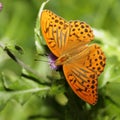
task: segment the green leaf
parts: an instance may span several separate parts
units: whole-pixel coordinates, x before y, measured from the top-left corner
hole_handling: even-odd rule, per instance
[[[106,90],[105,88],[106,94],[106,95],[115,105],[120,106],[120,92],[119,94],[120,88],[120,81],[116,82],[118,81],[114,82],[111,82],[106,85]]]

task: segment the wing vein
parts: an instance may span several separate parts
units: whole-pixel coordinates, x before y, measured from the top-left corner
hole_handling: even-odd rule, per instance
[[[61,30],[60,33],[60,41],[59,39],[60,43],[60,47],[61,49],[63,45],[62,41],[63,42],[62,38],[62,34],[63,34]]]

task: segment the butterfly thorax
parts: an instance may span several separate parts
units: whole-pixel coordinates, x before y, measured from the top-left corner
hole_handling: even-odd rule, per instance
[[[69,61],[70,57],[69,54],[65,54],[61,56],[55,61],[55,65],[57,66],[62,65]]]

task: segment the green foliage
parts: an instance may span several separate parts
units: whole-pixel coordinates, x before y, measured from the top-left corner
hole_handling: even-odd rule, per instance
[[[120,23],[119,8],[120,0],[108,0],[104,1],[94,0],[89,1],[85,0],[47,0],[49,1],[41,0],[37,1],[33,0],[28,1],[14,0],[16,1],[0,0],[3,6],[0,12],[0,119],[3,120],[119,120],[120,118],[120,92],[119,94],[120,88],[120,54],[119,56],[120,50],[119,33],[120,29],[119,25]],[[92,42],[98,43],[102,48],[107,58],[105,70],[99,78],[99,98],[98,103],[94,106],[90,105],[86,103],[76,96],[68,85],[61,70],[59,71],[52,71],[48,63],[43,61],[48,61],[48,57],[44,55],[50,53],[43,38],[40,31],[39,19],[41,11],[44,7],[53,11],[68,20],[74,19],[78,19],[86,22],[91,25],[94,29],[95,39],[96,40]]]

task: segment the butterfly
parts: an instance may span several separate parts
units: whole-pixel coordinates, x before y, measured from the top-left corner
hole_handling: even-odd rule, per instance
[[[50,50],[57,58],[55,62],[56,67],[57,66],[62,65],[64,74],[67,81],[70,86],[76,95],[80,97],[80,98],[88,103],[93,105],[97,103],[98,97],[98,79],[99,75],[103,72],[105,66],[106,60],[106,58],[103,52],[100,47],[96,44],[89,44],[93,39],[94,37],[93,32],[90,26],[84,22],[82,22],[78,20],[67,21],[61,17],[49,10],[43,10],[41,14],[40,20],[40,24],[42,33],[47,45]]]

